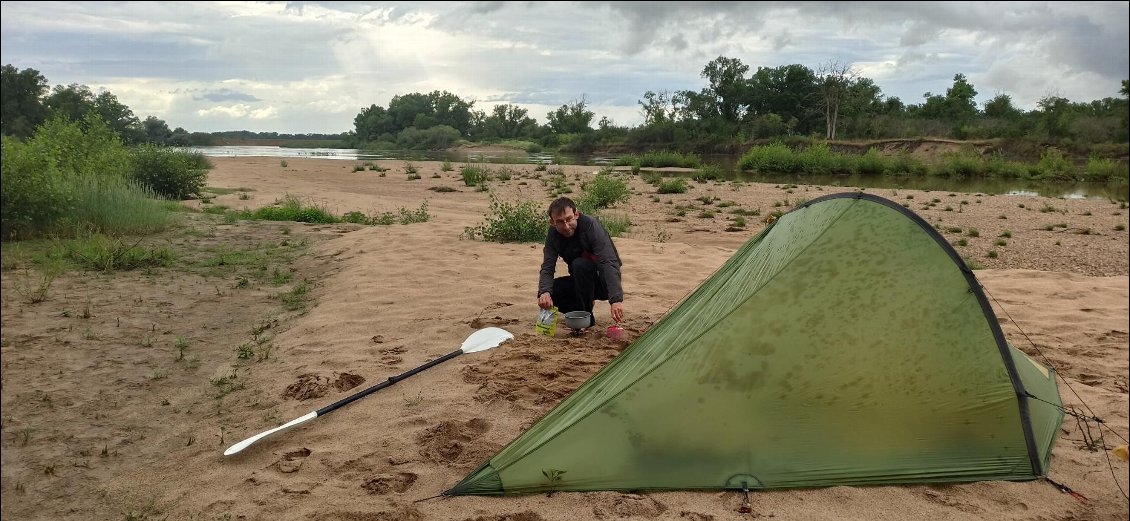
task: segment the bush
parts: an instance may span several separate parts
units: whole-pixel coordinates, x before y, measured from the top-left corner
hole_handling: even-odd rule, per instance
[[[243,218],[276,221],[289,221],[326,224],[342,222],[341,220],[328,212],[324,206],[318,206],[314,204],[306,205],[300,198],[288,194],[282,200],[278,201],[272,206],[265,206],[252,211],[246,211],[241,214]]]
[[[630,195],[630,191],[625,182],[609,175],[605,172],[601,172],[591,181],[584,186],[584,194],[575,202],[582,213],[591,213],[597,210],[613,206],[618,203],[627,201]]]
[[[724,177],[721,167],[714,165],[705,165],[698,170],[692,175],[692,179],[698,182],[702,183],[708,180],[718,180]]]
[[[548,231],[548,224],[546,214],[539,204],[529,200],[523,200],[513,203],[498,200],[492,194],[490,205],[490,212],[487,216],[486,221],[478,226],[465,228],[464,234],[472,239],[479,235],[485,241],[499,242],[539,242],[544,240]]]
[[[466,165],[461,168],[461,175],[466,186],[475,186],[480,184],[487,179],[487,173],[485,169],[478,166]]]
[[[443,125],[437,125],[421,131],[415,126],[406,128],[397,135],[396,146],[401,149],[428,150],[440,150],[449,148],[459,141],[462,137],[459,131],[451,126]]]
[[[876,148],[869,148],[867,152],[855,160],[855,171],[861,174],[868,175],[876,175],[883,174],[887,169],[887,161],[881,156]]]
[[[1108,181],[1112,179],[1126,179],[1128,175],[1128,170],[1124,167],[1119,167],[1118,163],[1111,159],[1100,158],[1091,156],[1084,168],[1083,173],[1085,180],[1096,181]]]
[[[1036,177],[1042,179],[1071,180],[1075,178],[1075,170],[1074,166],[1069,159],[1065,157],[1061,151],[1055,148],[1049,148],[1041,153],[1041,158],[1035,167]]]
[[[975,152],[967,150],[963,150],[955,153],[945,154],[942,163],[936,166],[934,171],[935,175],[960,179],[970,177],[980,176],[987,170],[983,161]]]
[[[130,169],[130,158],[117,135],[96,116],[90,115],[82,122],[72,122],[64,118],[52,118],[37,129],[35,135],[25,143],[5,136],[0,147],[2,178],[0,185],[0,235],[4,240],[28,238],[48,234],[67,236],[93,229],[111,233],[119,230],[103,228],[121,219],[101,219],[102,212],[116,212],[121,216],[125,211],[96,204],[102,198],[109,197],[114,200],[129,200],[131,207],[147,206],[146,213],[162,211],[159,203],[146,206],[146,194],[123,182]]]
[[[137,147],[133,152],[133,163],[132,178],[141,185],[148,188],[160,196],[175,200],[180,200],[199,195],[205,183],[208,171],[214,166],[201,152],[191,151],[156,145],[147,144]]]
[[[687,191],[687,184],[685,178],[677,177],[679,178],[664,179],[659,182],[657,192],[661,194],[684,193]]]
[[[780,142],[774,142],[768,145],[753,147],[743,155],[738,164],[741,169],[765,173],[792,173],[800,170],[800,162],[796,154],[786,145]]]

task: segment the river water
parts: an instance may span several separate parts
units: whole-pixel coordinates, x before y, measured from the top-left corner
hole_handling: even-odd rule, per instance
[[[928,176],[903,177],[895,176],[765,174],[734,173],[739,156],[709,156],[701,156],[704,162],[717,165],[725,172],[730,172],[728,180],[782,184],[799,184],[870,188],[889,188],[974,193],[1024,195],[1063,198],[1090,198],[1123,201],[1130,199],[1130,186],[1126,181],[1110,183],[1077,183],[1005,179],[988,179],[978,178],[956,179]],[[214,146],[195,148],[208,157],[255,157],[312,158],[355,161],[396,160],[512,163],[548,163],[555,159],[565,164],[577,164],[599,166],[611,164],[616,158],[592,155],[542,154],[528,154],[518,151],[504,155],[487,155],[462,151],[392,151],[372,152],[355,149],[297,148],[265,146]]]

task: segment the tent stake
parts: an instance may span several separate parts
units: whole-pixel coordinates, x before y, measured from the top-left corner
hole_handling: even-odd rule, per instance
[[[742,491],[744,496],[743,502],[738,510],[739,513],[746,513],[744,514],[752,513],[751,503],[750,502],[748,485],[746,481],[742,482],[743,487]]]

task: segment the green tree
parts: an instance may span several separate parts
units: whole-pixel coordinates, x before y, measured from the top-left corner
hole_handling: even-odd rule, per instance
[[[118,133],[125,145],[138,144],[145,141],[145,131],[137,117],[129,107],[119,102],[118,98],[108,90],[95,97],[93,109],[98,116],[113,130]]]
[[[745,75],[749,70],[749,66],[744,64],[738,59],[719,56],[705,66],[700,76],[708,80],[709,85],[703,92],[704,96],[714,99],[719,118],[729,123],[736,123],[743,117],[748,105],[749,91]]]
[[[1046,96],[1037,103],[1040,127],[1045,131],[1048,137],[1055,139],[1060,139],[1068,136],[1071,123],[1073,118],[1071,101],[1057,96]]]
[[[49,109],[52,115],[58,115],[74,122],[82,122],[86,114],[95,110],[95,96],[87,86],[75,83],[67,86],[58,85],[53,88],[51,94],[46,97],[45,104]]]
[[[480,135],[485,138],[491,138],[512,139],[532,136],[537,124],[536,120],[528,116],[527,110],[512,104],[500,104],[493,107],[490,116],[484,116],[478,126]]]
[[[675,120],[677,116],[676,112],[675,99],[668,91],[661,91],[657,93],[649,90],[644,93],[644,100],[639,100],[638,103],[642,107],[641,111],[644,118],[644,126],[663,123]]]
[[[360,144],[368,143],[380,140],[387,135],[387,140],[391,141],[395,133],[399,130],[393,117],[385,108],[374,104],[359,113],[354,119],[355,137]]]
[[[471,115],[473,102],[468,102],[447,91],[434,91],[428,94],[428,98],[431,104],[431,111],[429,115],[433,117],[437,125],[444,125],[454,128],[463,135],[469,134],[471,130]]]
[[[47,79],[37,70],[28,68],[21,71],[10,65],[4,65],[0,74],[0,130],[3,134],[25,139],[33,135],[36,127],[44,122],[48,115],[48,110],[42,99],[48,91]]]
[[[387,111],[392,120],[396,132],[400,131],[414,125],[418,115],[431,116],[434,112],[431,101],[427,95],[422,93],[409,93],[411,94],[399,95],[394,96],[389,103]]]
[[[797,64],[773,67],[759,67],[748,81],[748,109],[745,120],[749,121],[756,117],[764,118],[774,114],[780,122],[793,121],[792,131],[804,133],[810,132],[818,116],[814,107],[819,95],[817,89],[818,80],[815,73],[807,67]],[[786,123],[780,128],[789,128]],[[771,121],[775,118],[770,118],[762,121]]]
[[[1013,106],[1011,97],[1007,94],[999,93],[984,104],[984,108],[983,113],[985,117],[1006,120],[1014,120],[1022,116],[1022,112]]]
[[[148,143],[162,145],[171,143],[174,133],[169,128],[166,122],[154,116],[150,115],[141,123],[144,130],[145,137],[144,141]],[[182,135],[188,133],[178,127]]]
[[[975,99],[977,92],[971,83],[969,83],[963,74],[957,73],[953,79],[953,85],[947,90],[945,98],[949,119],[959,124],[963,124],[967,123],[976,117],[978,113]]]
[[[586,98],[582,95],[582,99],[563,105],[556,110],[547,114],[547,124],[553,133],[557,134],[580,133],[586,133],[592,130],[590,125],[596,113],[586,109]]]

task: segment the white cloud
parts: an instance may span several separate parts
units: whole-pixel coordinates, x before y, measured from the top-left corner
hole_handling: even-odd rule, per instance
[[[195,110],[197,115],[206,118],[214,116],[223,116],[234,119],[249,119],[254,120],[271,119],[277,117],[278,113],[277,109],[271,106],[256,108],[246,104],[235,104],[225,106],[219,105],[208,108]]]
[[[514,103],[543,123],[546,112],[585,96],[592,110],[623,125],[640,124],[638,101],[645,91],[699,90],[706,85],[699,72],[718,55],[739,59],[752,69],[800,64],[814,69],[830,60],[853,64],[888,96],[898,96],[906,103],[921,103],[924,92],[944,93],[958,72],[967,75],[983,102],[997,93],[1008,93],[1019,107],[1030,110],[1049,91],[1077,102],[1118,95],[1119,81],[1129,76],[1130,5],[1125,2],[1011,2],[1007,3],[841,2],[652,2],[648,3],[502,2],[470,3],[420,2],[149,2],[6,2],[0,3],[3,63],[41,71],[52,85],[80,83],[109,90],[141,117],[151,114],[190,131],[243,130],[290,132],[341,132],[351,130],[353,117],[368,105],[386,106],[395,95],[446,89],[486,111],[495,103]]]

